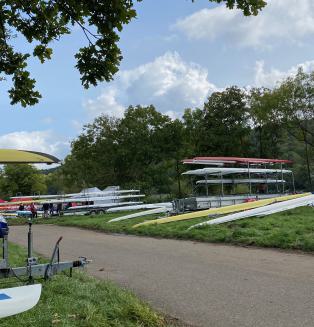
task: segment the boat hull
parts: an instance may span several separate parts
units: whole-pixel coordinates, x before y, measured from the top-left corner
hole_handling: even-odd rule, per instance
[[[39,284],[31,285],[12,288],[4,289],[0,289],[0,318],[8,317],[14,315],[27,311],[34,307],[38,302],[40,298],[42,288],[40,283]]]

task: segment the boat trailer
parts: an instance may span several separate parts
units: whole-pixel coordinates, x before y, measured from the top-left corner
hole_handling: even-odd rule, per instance
[[[25,267],[11,267],[9,263],[9,255],[8,250],[9,246],[8,241],[9,227],[6,220],[0,215],[0,239],[2,239],[2,260],[0,257],[0,279],[6,278],[17,277],[15,278],[27,277],[29,283],[33,283],[34,278],[42,278],[47,279],[60,272],[68,270],[70,271],[70,275],[71,277],[73,268],[85,267],[88,263],[92,262],[84,257],[79,257],[78,260],[72,261],[60,261],[60,242],[62,241],[62,237],[59,238],[55,245],[49,262],[42,264],[38,264],[38,258],[33,256],[33,241],[32,220],[28,219],[28,253]]]

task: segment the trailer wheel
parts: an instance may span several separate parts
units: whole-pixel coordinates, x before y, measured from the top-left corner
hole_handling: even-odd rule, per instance
[[[100,215],[104,214],[106,212],[103,210],[99,210],[98,213]]]
[[[90,215],[94,215],[93,216],[97,214],[98,213],[94,210],[93,209],[90,213]]]

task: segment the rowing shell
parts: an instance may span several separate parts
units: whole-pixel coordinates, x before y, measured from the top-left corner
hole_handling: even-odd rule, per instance
[[[18,314],[27,311],[34,307],[38,302],[40,298],[42,288],[41,284],[34,284],[36,285],[31,285],[12,288],[4,289],[0,289],[0,318],[2,318]]]
[[[164,213],[169,212],[169,208],[163,207],[159,208],[157,208],[140,212],[123,216],[121,217],[115,218],[110,220],[109,223],[114,222],[116,222],[124,220],[131,219],[144,216],[161,213]]]
[[[164,207],[169,208],[169,212],[171,208],[172,210],[172,203],[170,202],[166,202],[162,203],[146,204],[135,205],[125,206],[120,206],[108,209],[106,212],[109,213],[123,211],[142,210],[147,209],[147,210],[159,208]]]
[[[284,170],[278,169],[268,169],[246,168],[222,168],[216,167],[218,168],[207,168],[192,170],[182,173],[182,175],[196,175],[202,176],[211,175],[216,176],[232,174],[243,174],[247,173],[256,174],[283,174],[292,173],[292,171],[290,170],[282,169]]]
[[[251,184],[265,184],[286,183],[286,181],[285,180],[267,179],[209,179],[205,180],[200,180],[195,183],[198,184]]]

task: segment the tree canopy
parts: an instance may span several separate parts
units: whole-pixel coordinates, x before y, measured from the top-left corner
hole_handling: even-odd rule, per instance
[[[236,86],[232,86],[223,91],[215,92],[208,97],[202,108],[186,109],[181,118],[173,119],[161,113],[153,106],[130,106],[125,112],[123,117],[119,119],[102,115],[86,126],[80,136],[72,142],[72,150],[59,174],[63,175],[67,187],[76,187],[97,186],[101,188],[110,185],[140,188],[147,193],[164,193],[179,197],[191,191],[187,178],[182,178],[181,173],[188,168],[181,165],[181,160],[187,157],[202,156],[233,156],[283,158],[293,160],[296,185],[298,189],[313,190],[312,176],[314,153],[314,105],[314,77],[313,73],[306,74],[301,69],[296,76],[288,78],[272,90],[264,88],[257,88],[250,90],[244,90]]]
[[[9,165],[5,165],[3,170],[0,173],[0,193],[6,197],[10,196],[14,196],[18,194],[29,195],[44,193],[48,190],[45,183],[45,176],[38,171],[35,167],[27,164],[11,164]]]
[[[152,106],[144,107],[140,106],[134,107],[130,106],[126,111],[124,117],[120,119],[115,119],[104,115],[96,118],[94,122],[85,126],[83,133],[72,143],[72,154],[66,158],[63,170],[65,181],[69,184],[73,183],[74,177],[78,184],[78,188],[93,185],[103,188],[109,185],[120,185],[138,187],[146,190],[154,187],[167,193],[171,184],[168,174],[169,165],[175,160],[179,161],[182,157],[177,153],[182,148],[180,141],[182,123],[177,120],[172,121],[169,117],[159,112]],[[171,172],[175,174],[175,169]]]
[[[247,100],[244,91],[237,87],[233,86],[221,92],[214,92],[208,99],[204,106],[204,113],[203,122],[206,133],[202,138],[203,142],[202,151],[204,153],[210,153],[215,152],[217,156],[222,156],[226,153],[236,156],[247,156],[249,147],[249,138],[250,130],[248,124],[249,115],[248,108],[246,104]]]
[[[91,85],[96,85],[100,82],[112,80],[114,75],[117,71],[122,58],[121,51],[118,46],[119,34],[123,30],[123,26],[127,24],[136,16],[135,3],[143,1],[141,0],[17,0],[0,0],[0,70],[3,78],[12,77],[13,86],[8,92],[12,104],[20,103],[24,107],[36,104],[42,96],[35,88],[35,82],[27,68],[27,60],[32,55],[38,58],[41,63],[52,58],[52,52],[51,44],[66,34],[71,34],[71,26],[78,25],[86,38],[87,45],[77,50],[75,57],[77,61],[76,68],[80,71],[82,84],[86,89]],[[246,15],[256,15],[267,3],[263,0],[208,0],[209,2],[224,3],[230,9],[238,8]],[[33,48],[32,53],[23,52],[16,47],[15,37],[23,37]]]

